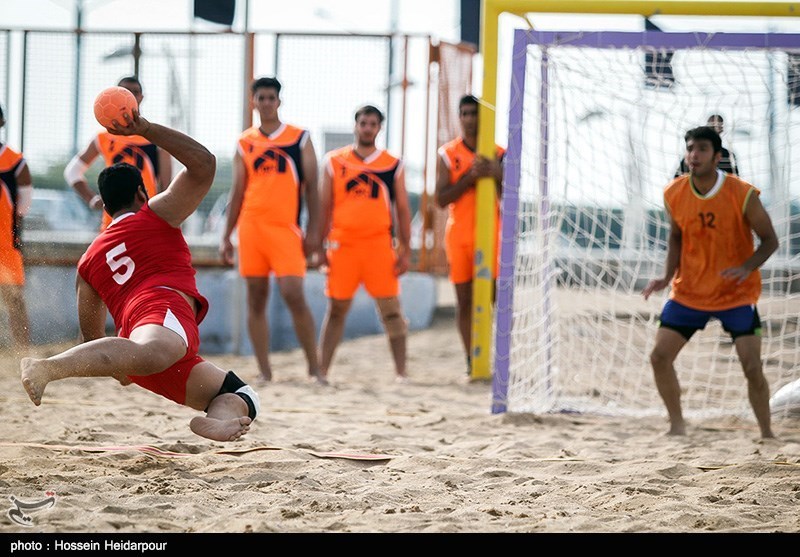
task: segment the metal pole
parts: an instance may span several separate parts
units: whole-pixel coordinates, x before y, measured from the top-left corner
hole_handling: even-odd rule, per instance
[[[253,111],[251,103],[252,96],[249,87],[253,79],[254,57],[254,34],[249,33],[249,0],[245,0],[244,7],[243,30],[244,45],[242,111],[242,130],[248,129],[253,123]],[[244,281],[235,268],[229,272],[233,275],[234,285],[233,291],[234,309],[232,319],[232,352],[237,355],[245,354],[244,344],[246,337],[244,333],[245,327],[246,301]],[[238,246],[236,256],[238,260]]]
[[[5,104],[6,113],[10,111],[9,105],[10,95],[10,84],[11,62],[11,36],[10,31],[4,31],[7,56],[6,55],[4,93],[3,97]],[[5,126],[0,133],[6,140],[7,143],[9,134],[8,130]],[[6,119],[10,117],[6,114]]]
[[[140,60],[142,52],[141,49],[141,33],[134,33],[134,43],[132,52],[134,65],[133,71],[133,75],[139,77],[140,67]]]
[[[190,136],[194,134],[193,123],[195,110],[194,99],[196,99],[196,64],[196,37],[194,33],[190,33],[189,38],[188,72],[186,89],[188,94],[187,96],[185,117],[186,133]]]
[[[279,79],[280,79],[279,75],[280,71],[279,65],[280,53],[280,45],[281,33],[276,33],[275,38],[274,61],[274,66],[273,64],[274,72],[274,76]]]
[[[409,36],[405,34],[404,39],[403,68],[403,76],[401,85],[402,89],[401,106],[401,133],[400,156],[404,157],[405,153],[406,135],[406,116],[407,90],[409,85],[408,74],[408,58]]]
[[[388,64],[388,78],[386,90],[386,113],[387,117],[385,125],[385,136],[387,139],[391,137],[390,130],[390,126],[392,121],[391,114],[391,94],[394,66],[394,35],[390,35],[388,39],[389,43]]]
[[[73,117],[72,134],[71,155],[77,154],[78,149],[78,138],[79,118],[80,96],[81,72],[81,58],[82,26],[83,0],[76,0],[76,42],[75,65],[75,76],[73,96]]]
[[[20,112],[21,116],[20,127],[20,139],[19,146],[21,152],[24,152],[25,147],[24,143],[25,137],[26,109],[26,105],[25,101],[26,97],[26,90],[27,76],[26,71],[27,67],[28,51],[27,47],[28,43],[28,32],[27,30],[23,32],[22,51],[22,62],[21,66],[22,74],[22,79],[20,99]]]
[[[431,127],[430,122],[431,95],[430,86],[432,66],[434,59],[435,48],[430,37],[428,37],[428,57],[425,86],[425,128],[423,175],[423,188],[420,206],[423,220],[422,233],[417,271],[424,272],[430,272],[429,260],[429,251],[427,245],[427,234],[429,230],[433,230],[433,223],[430,196],[428,189],[429,174],[430,144]],[[436,155],[434,151],[434,162]]]
[[[392,120],[391,115],[392,93],[392,86],[394,74],[394,37],[398,30],[398,22],[399,8],[397,0],[391,0],[390,5],[390,27],[389,50],[388,85],[386,89],[386,111],[387,119],[385,125],[385,136],[388,142],[391,137],[390,128]],[[400,152],[402,153],[403,146],[401,145]]]
[[[244,23],[244,61],[242,107],[242,130],[247,129],[253,125],[252,110],[251,102],[250,85],[254,77],[254,34],[249,33],[249,0],[245,0]]]

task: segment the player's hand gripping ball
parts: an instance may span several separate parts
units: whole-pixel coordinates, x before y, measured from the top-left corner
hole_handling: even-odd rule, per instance
[[[116,120],[122,127],[127,124],[123,114],[127,114],[131,119],[133,116],[133,110],[138,110],[138,104],[134,96],[128,89],[118,86],[112,86],[101,91],[97,96],[94,102],[94,113],[97,120],[104,128],[113,128],[113,121]]]

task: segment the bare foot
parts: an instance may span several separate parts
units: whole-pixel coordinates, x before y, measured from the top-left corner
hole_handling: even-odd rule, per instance
[[[395,379],[395,382],[401,384],[406,384],[411,383],[411,381],[410,377],[406,374],[398,374]]]
[[[271,382],[273,378],[271,370],[267,371],[261,371],[260,379],[264,382]]]
[[[44,364],[45,361],[32,358],[23,358],[20,363],[22,384],[34,405],[39,406],[46,386],[49,382],[48,375]]]
[[[672,436],[682,436],[686,434],[685,424],[683,422],[679,424],[673,424],[670,429],[667,433],[667,435]]]
[[[309,383],[316,384],[322,386],[328,386],[329,383],[326,377],[320,373],[310,375],[308,379]]]
[[[202,416],[199,416],[192,419],[190,423],[190,429],[196,434],[202,437],[217,441],[233,441],[246,434],[249,430],[252,420],[246,416],[224,420]]]

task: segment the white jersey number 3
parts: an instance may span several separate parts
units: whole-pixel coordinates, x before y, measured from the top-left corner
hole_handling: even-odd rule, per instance
[[[126,244],[123,242],[107,252],[106,257],[107,263],[112,271],[116,271],[112,278],[113,278],[117,284],[122,285],[130,279],[135,269],[135,263],[131,258],[124,254],[126,250]]]

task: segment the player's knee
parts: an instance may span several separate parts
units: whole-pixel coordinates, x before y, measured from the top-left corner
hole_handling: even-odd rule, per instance
[[[282,292],[282,297],[284,301],[288,308],[292,311],[298,311],[304,309],[306,305],[304,293],[302,290],[289,290],[285,293]]]
[[[243,381],[232,371],[228,371],[223,382],[223,384],[216,396],[231,393],[237,395],[246,403],[248,410],[248,415],[253,421],[260,411],[260,399],[255,390]]]
[[[761,386],[761,383],[766,381],[763,373],[763,369],[760,361],[756,360],[743,360],[741,364],[744,374],[747,380],[756,386]]]
[[[386,334],[391,339],[406,336],[408,329],[408,324],[403,314],[399,299],[396,296],[391,298],[382,298],[377,301],[382,323],[383,323]]]
[[[267,287],[259,284],[248,284],[246,300],[248,309],[252,312],[262,312],[265,310],[268,300],[269,291]]]
[[[664,366],[669,365],[672,361],[671,356],[664,351],[656,347],[651,351],[650,356],[650,360],[651,364],[656,371],[660,369]]]
[[[331,299],[329,303],[328,309],[328,313],[329,319],[334,320],[341,320],[345,319],[349,311],[350,305],[350,300],[337,300]]]
[[[266,309],[267,303],[267,296],[260,297],[262,296],[249,296],[247,299],[247,308],[250,313],[259,315],[264,313]]]

